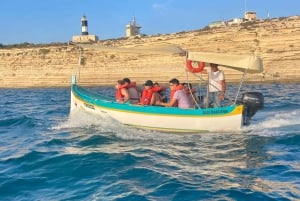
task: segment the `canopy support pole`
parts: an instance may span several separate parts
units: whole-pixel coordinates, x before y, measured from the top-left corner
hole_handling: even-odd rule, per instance
[[[78,83],[80,79],[80,70],[82,62],[82,53],[83,49],[80,47],[79,46],[80,52],[80,53],[78,61]]]
[[[238,96],[240,92],[241,87],[245,79],[247,71],[247,70],[246,68],[241,79],[239,87],[234,100],[234,104],[236,104]]]

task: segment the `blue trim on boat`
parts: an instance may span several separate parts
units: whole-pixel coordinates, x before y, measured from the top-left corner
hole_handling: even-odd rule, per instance
[[[74,95],[83,101],[92,105],[96,107],[104,108],[112,110],[116,110],[131,113],[141,113],[149,115],[155,115],[190,116],[197,116],[197,117],[201,116],[210,117],[208,116],[214,117],[219,116],[230,115],[238,105],[232,105],[219,108],[182,109],[175,107],[148,106],[137,105],[131,104],[122,104],[115,102],[114,98],[106,96],[93,92],[87,90],[77,85],[72,85],[71,89]]]

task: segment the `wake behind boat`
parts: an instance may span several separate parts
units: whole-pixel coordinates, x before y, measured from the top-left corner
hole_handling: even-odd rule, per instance
[[[124,104],[116,102],[114,98],[110,97],[90,91],[80,86],[76,82],[76,78],[73,74],[72,78],[71,95],[71,110],[79,109],[93,114],[112,118],[121,123],[127,125],[147,129],[168,131],[177,132],[192,132],[237,130],[250,123],[250,119],[254,116],[257,110],[263,108],[264,100],[263,95],[258,92],[249,92],[242,94],[242,97],[239,101],[237,98],[244,79],[241,80],[240,87],[232,102],[228,105],[216,108],[205,108],[199,105],[196,108],[184,109],[173,107],[150,106],[131,104],[128,103]],[[210,63],[216,63],[225,67],[244,72],[243,77],[248,73],[258,73],[262,71],[262,62],[260,58],[252,55],[248,56],[234,55],[215,53],[193,52],[189,52],[186,56],[188,70],[193,73],[197,73],[200,66],[191,67],[190,62],[192,61],[202,65],[201,68]]]

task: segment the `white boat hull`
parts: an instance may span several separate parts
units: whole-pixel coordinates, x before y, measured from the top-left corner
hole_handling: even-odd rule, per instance
[[[174,115],[166,114],[150,113],[142,112],[135,110],[130,111],[117,108],[112,108],[96,104],[90,102],[85,100],[79,96],[74,94],[72,90],[71,97],[71,110],[76,108],[82,110],[98,115],[104,116],[108,116],[114,119],[123,124],[138,127],[156,130],[172,131],[179,132],[189,132],[212,131],[237,130],[241,128],[242,122],[242,117],[243,105],[235,106],[234,110],[227,114],[221,114],[222,110],[226,110],[226,107],[217,109],[219,110],[214,110],[211,108],[202,110],[206,110],[207,114],[195,115],[181,115],[179,111],[185,110],[184,112],[188,110],[196,110],[194,109],[183,109],[173,108],[179,110],[174,112]],[[132,107],[140,109],[143,107],[150,107],[157,110],[164,110],[164,107],[154,106],[132,106]],[[217,114],[211,114],[212,112]]]

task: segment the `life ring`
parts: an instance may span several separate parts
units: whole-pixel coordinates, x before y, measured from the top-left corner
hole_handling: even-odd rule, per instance
[[[199,73],[199,72],[203,71],[203,70],[205,66],[205,62],[197,61],[187,60],[186,63],[187,68],[189,72],[195,73]]]

